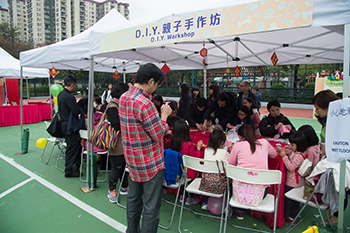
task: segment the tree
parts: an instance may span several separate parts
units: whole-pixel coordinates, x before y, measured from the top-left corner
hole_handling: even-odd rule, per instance
[[[17,27],[13,27],[7,22],[5,22],[0,24],[0,37],[2,37],[6,40],[12,42],[14,42],[19,39],[18,38],[20,34],[19,29]]]

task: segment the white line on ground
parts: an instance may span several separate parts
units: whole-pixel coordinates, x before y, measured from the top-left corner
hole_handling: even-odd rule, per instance
[[[7,162],[19,170],[31,177],[32,178],[29,178],[27,182],[29,182],[29,179],[34,179],[45,186],[61,196],[70,202],[88,213],[104,222],[115,229],[121,232],[125,232],[127,227],[103,213],[96,209],[85,203],[68,193],[44,179],[35,174],[14,161],[13,158],[9,158],[5,156],[2,154],[0,154],[0,158]]]
[[[34,179],[32,178],[28,178],[28,179],[12,187],[4,192],[0,194],[0,199],[8,194],[24,185],[30,181]]]

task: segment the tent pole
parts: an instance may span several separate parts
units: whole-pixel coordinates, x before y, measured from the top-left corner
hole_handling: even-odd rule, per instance
[[[22,102],[23,94],[23,68],[21,65],[20,74],[20,115],[21,131],[21,151],[22,153],[23,139],[23,106]]]
[[[126,77],[125,70],[126,72],[125,66],[125,62],[123,62],[123,82],[126,83]]]
[[[207,98],[207,81],[206,83],[207,77],[207,72],[206,67],[207,66],[203,65],[203,73],[204,87],[204,97]]]
[[[350,45],[350,24],[346,24],[345,26],[344,24],[344,50],[343,57],[344,55],[343,64],[343,99],[344,99],[348,98],[349,94],[349,77]],[[346,163],[346,159],[345,159],[341,162],[340,171],[339,190],[339,194],[338,227],[338,233],[343,233],[344,211],[344,199],[346,194],[345,193],[345,181]]]
[[[27,103],[29,101],[29,97],[28,84],[28,77],[26,78],[26,82],[27,96]]]
[[[97,176],[96,172],[98,172],[94,169],[96,166],[96,158],[94,158],[94,156],[93,147],[91,143],[87,142],[87,163],[86,176],[87,178],[86,191],[91,191],[96,190],[96,179],[95,175]],[[90,55],[90,60],[89,79],[88,86],[89,90],[88,95],[88,117],[87,132],[88,138],[90,134],[91,135],[93,128],[93,116],[94,84],[94,57]]]

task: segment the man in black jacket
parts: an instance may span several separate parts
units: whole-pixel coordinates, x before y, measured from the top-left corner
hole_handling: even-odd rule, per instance
[[[239,86],[240,90],[239,94],[238,95],[237,100],[238,108],[243,105],[243,100],[248,97],[252,98],[255,104],[258,106],[256,95],[252,92],[250,88],[250,84],[249,81],[245,80],[241,82]]]
[[[281,105],[280,104],[277,100],[273,100],[267,103],[267,110],[269,111],[269,115],[267,117],[263,118],[259,125],[260,132],[262,136],[273,137],[278,134],[280,127],[284,124],[280,122],[276,125],[274,125],[274,118],[280,115],[284,117],[285,124],[287,128],[291,131],[295,129],[293,125],[289,120],[287,117],[283,116],[280,112]]]
[[[73,93],[76,87],[76,83],[77,81],[75,77],[70,76],[66,76],[64,80],[64,90],[59,93],[58,98],[58,108],[60,116],[60,120],[61,128],[64,134],[67,146],[66,150],[65,169],[65,177],[78,177],[80,173],[76,173],[73,171],[79,171],[80,163],[81,150],[79,130],[68,135],[67,130],[68,120],[71,112],[76,118],[80,114],[80,110]],[[77,167],[73,169],[74,165]]]
[[[202,130],[206,130],[208,122],[210,116],[214,111],[214,120],[218,119],[219,121],[217,128],[224,130],[226,129],[227,123],[231,123],[232,124],[237,116],[237,110],[236,99],[235,95],[231,92],[222,92],[218,97],[218,98],[211,102],[211,103],[205,112],[203,117],[204,121],[203,125],[202,126]]]
[[[207,109],[207,100],[203,97],[201,97],[197,99],[195,103],[194,101],[190,106],[185,117],[185,118],[189,123],[191,128],[192,127],[196,127],[199,129],[201,129],[204,121],[203,117],[206,109]]]

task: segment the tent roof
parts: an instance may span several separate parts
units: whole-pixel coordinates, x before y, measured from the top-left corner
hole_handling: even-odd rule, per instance
[[[96,59],[111,57],[122,59],[134,59],[158,63],[166,61],[168,64],[185,65],[200,69],[203,67],[202,62],[202,57],[198,54],[203,46],[203,41],[208,51],[208,64],[207,69],[227,67],[244,66],[273,65],[270,59],[274,51],[278,55],[278,65],[293,64],[308,64],[339,63],[343,63],[344,25],[350,23],[350,0],[337,0],[330,2],[326,0],[313,0],[313,16],[311,26],[296,28],[252,33],[248,34],[240,34],[191,40],[176,43],[172,42],[154,46],[144,47],[136,47],[131,49],[114,51],[105,53],[100,53],[101,41],[100,37],[93,37],[92,40],[91,54],[96,55]],[[157,21],[158,25],[184,16],[193,15],[199,11],[194,12],[174,14]],[[224,1],[215,1],[215,8],[222,6],[235,5],[254,2],[251,0],[242,0],[232,3],[232,1],[222,0]],[[255,12],[247,12],[253,18]],[[128,30],[132,30],[129,26]],[[141,28],[142,25],[137,25]]]
[[[0,46],[0,77],[11,78],[20,78],[20,61],[17,59],[13,57],[2,48]],[[48,78],[49,74],[47,69],[39,69],[23,67],[23,77],[32,78],[39,77],[43,77]]]

